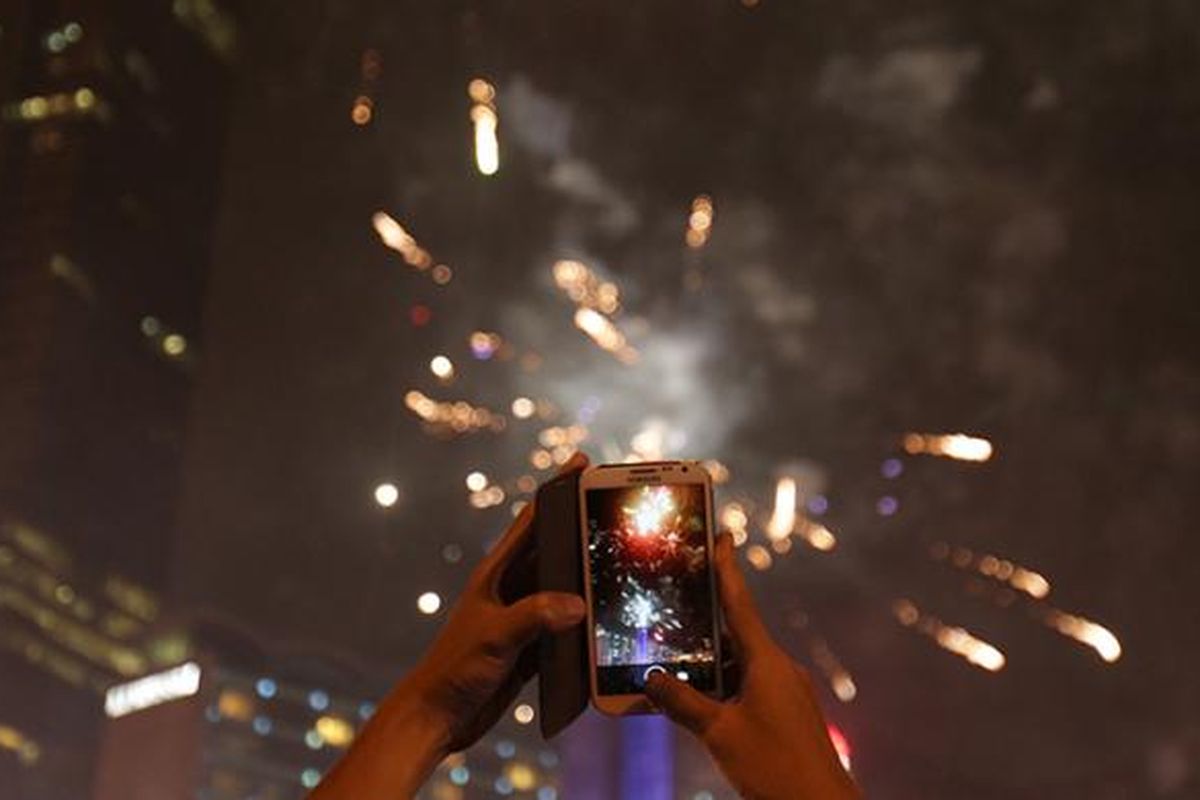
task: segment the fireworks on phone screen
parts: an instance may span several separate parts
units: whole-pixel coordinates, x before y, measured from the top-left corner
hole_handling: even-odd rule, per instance
[[[666,484],[589,490],[587,494],[588,551],[593,602],[595,646],[599,688],[604,695],[642,692],[645,670],[656,665],[704,690],[713,684],[714,629],[704,487],[699,484]]]

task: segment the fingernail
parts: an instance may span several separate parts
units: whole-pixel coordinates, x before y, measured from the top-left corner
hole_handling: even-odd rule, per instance
[[[567,625],[576,623],[582,620],[586,614],[586,605],[581,597],[571,595],[553,602],[547,609],[550,623],[558,625]]]

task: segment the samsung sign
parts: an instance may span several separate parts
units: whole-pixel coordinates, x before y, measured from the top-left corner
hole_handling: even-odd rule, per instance
[[[168,702],[192,696],[199,692],[201,677],[201,667],[193,661],[126,683],[108,688],[105,699],[105,712],[111,718],[120,717]]]

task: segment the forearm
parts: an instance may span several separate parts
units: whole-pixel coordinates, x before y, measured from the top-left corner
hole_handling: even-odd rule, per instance
[[[403,683],[396,687],[359,735],[350,749],[309,796],[309,800],[360,800],[365,797],[374,800],[406,800],[413,797],[447,753],[448,736],[445,725],[422,705],[418,695]]]

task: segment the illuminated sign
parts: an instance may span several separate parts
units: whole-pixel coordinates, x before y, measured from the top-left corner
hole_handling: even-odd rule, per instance
[[[112,719],[146,709],[168,702],[197,694],[200,687],[201,669],[194,661],[126,683],[114,686],[108,689],[105,700],[105,712]]]

